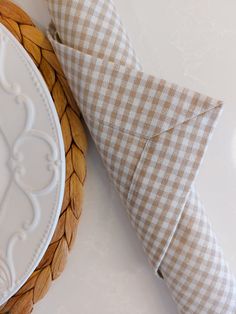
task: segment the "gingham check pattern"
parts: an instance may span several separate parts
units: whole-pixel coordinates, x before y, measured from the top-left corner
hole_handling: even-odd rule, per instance
[[[112,2],[108,0],[48,0],[53,23],[49,32],[49,37],[56,51],[84,117],[110,176],[126,207],[132,223],[156,272],[161,272],[181,313],[210,313],[215,314],[236,313],[236,282],[223,258],[194,188],[194,181],[216,121],[222,106],[220,102],[200,94],[156,78],[144,73],[121,23]]]

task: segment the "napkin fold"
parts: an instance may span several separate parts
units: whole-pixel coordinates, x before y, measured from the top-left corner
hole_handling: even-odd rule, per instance
[[[61,63],[70,85],[110,177],[113,182],[125,205],[132,224],[142,242],[145,251],[155,271],[163,276],[178,307],[179,313],[216,313],[236,313],[236,282],[224,259],[194,186],[194,181],[219,114],[222,108],[222,103],[209,97],[154,77],[144,73],[114,6],[111,0],[48,0],[49,8],[53,22],[48,34]]]

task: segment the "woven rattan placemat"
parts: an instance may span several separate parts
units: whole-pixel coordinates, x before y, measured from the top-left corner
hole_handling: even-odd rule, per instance
[[[64,199],[60,216],[56,230],[52,240],[43,258],[37,268],[25,284],[4,306],[0,307],[0,314],[27,314],[32,312],[34,304],[44,297],[48,290],[52,281],[58,278],[64,269],[67,259],[69,251],[73,244],[76,234],[80,216],[83,198],[83,187],[86,175],[86,168],[85,155],[87,147],[87,142],[85,132],[81,120],[80,112],[67,83],[57,58],[54,53],[51,45],[45,36],[33,23],[29,16],[20,8],[8,0],[0,0],[0,21],[17,39],[24,47],[35,63],[45,80],[54,101],[60,121],[64,140],[66,160],[66,181]]]

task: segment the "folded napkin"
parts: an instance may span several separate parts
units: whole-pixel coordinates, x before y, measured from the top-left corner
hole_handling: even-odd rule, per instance
[[[194,186],[194,181],[216,121],[222,107],[221,102],[144,73],[113,5],[110,0],[48,0],[49,7],[53,23],[49,31],[49,37],[60,60],[65,73],[108,172],[127,209],[131,221],[141,241],[155,272],[162,275],[178,307],[180,313],[210,313],[215,314],[236,313],[236,282],[223,257]]]

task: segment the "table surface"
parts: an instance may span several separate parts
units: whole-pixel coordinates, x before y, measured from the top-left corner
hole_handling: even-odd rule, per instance
[[[232,0],[225,1],[221,0],[145,0],[114,0],[145,70],[152,74],[224,100],[225,108],[208,150],[197,180],[198,189],[219,240],[232,269],[236,273],[235,227],[236,213],[236,97],[235,89],[236,83],[236,21],[235,17],[236,3]],[[110,183],[100,158],[91,140],[89,140],[88,163],[88,173],[84,209],[76,243],[70,256],[66,270],[52,286],[48,294],[35,308],[34,313],[73,314],[131,314],[177,314],[176,308],[163,282],[154,275],[149,265],[117,195]],[[14,0],[28,11],[39,26],[46,28],[49,18],[45,1]]]

